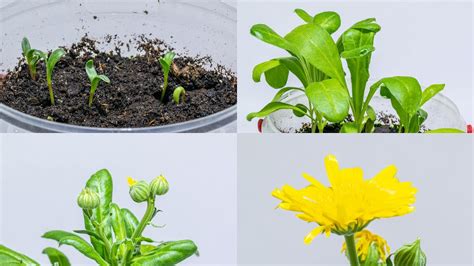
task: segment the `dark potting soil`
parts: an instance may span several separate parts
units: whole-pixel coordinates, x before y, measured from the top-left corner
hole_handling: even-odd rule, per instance
[[[399,119],[395,116],[391,114],[382,113],[378,113],[376,118],[376,122],[374,124],[374,133],[398,133],[399,127]],[[328,124],[324,129],[324,133],[339,133],[343,123],[335,123],[333,124]],[[296,131],[296,133],[311,133],[311,124],[307,123],[304,123],[301,128]],[[353,120],[350,115],[344,122],[352,122]],[[423,125],[420,131],[421,133],[427,130]],[[319,132],[316,128],[316,132],[319,133]]]
[[[92,127],[112,128],[133,127],[148,127],[182,122],[210,115],[235,105],[237,101],[237,79],[234,73],[220,65],[215,65],[209,57],[191,57],[179,54],[175,57],[169,77],[169,82],[164,102],[160,102],[163,80],[163,72],[158,59],[172,49],[159,40],[146,38],[142,36],[136,41],[139,55],[128,57],[121,56],[121,47],[125,46],[129,49],[130,43],[120,43],[111,51],[100,51],[96,48],[98,43],[85,36],[81,41],[65,49],[67,53],[56,65],[53,72],[53,88],[56,104],[51,106],[45,74],[44,62],[39,63],[37,71],[38,80],[31,80],[25,60],[21,59],[16,67],[0,80],[0,102],[22,112],[41,118],[63,123]],[[96,91],[92,107],[88,106],[90,82],[85,71],[85,63],[92,58],[98,74],[105,74],[111,80],[110,84],[101,81]],[[183,102],[177,104],[171,100],[173,91],[178,86],[184,87],[186,91]],[[113,37],[109,37],[106,41],[110,43]]]

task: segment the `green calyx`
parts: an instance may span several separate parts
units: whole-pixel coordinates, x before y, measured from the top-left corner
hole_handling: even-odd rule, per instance
[[[426,264],[426,256],[424,252],[422,251],[421,246],[420,239],[417,239],[416,241],[410,244],[407,244],[403,246],[395,252],[394,261],[394,265],[397,266],[407,265],[418,266],[425,266]]]
[[[100,198],[98,194],[94,191],[88,188],[84,188],[77,198],[77,202],[78,204],[82,209],[89,210],[97,208],[100,204]]]
[[[150,186],[150,192],[152,197],[159,196],[163,195],[167,193],[169,189],[169,184],[167,180],[166,180],[164,176],[160,175],[151,181]]]
[[[129,193],[133,201],[137,202],[138,203],[144,202],[148,200],[150,195],[150,187],[147,182],[143,181],[138,181],[137,183],[133,184],[130,188],[130,189]]]

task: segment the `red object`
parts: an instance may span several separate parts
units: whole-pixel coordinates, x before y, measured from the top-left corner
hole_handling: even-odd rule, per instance
[[[263,119],[259,119],[258,122],[258,126],[257,124],[258,128],[258,130],[261,134],[262,133],[262,129]]]
[[[473,129],[471,124],[468,124],[467,127],[467,133],[471,133],[472,134],[473,133]]]

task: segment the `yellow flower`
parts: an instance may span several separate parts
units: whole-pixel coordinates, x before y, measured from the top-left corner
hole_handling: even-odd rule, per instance
[[[391,217],[404,215],[415,210],[412,205],[415,201],[416,188],[409,182],[400,182],[396,177],[396,167],[392,165],[384,169],[371,179],[364,180],[362,168],[352,168],[340,169],[335,156],[330,155],[325,158],[326,170],[330,184],[330,188],[325,186],[314,178],[306,174],[302,175],[311,184],[299,190],[287,185],[273,191],[272,195],[282,201],[278,207],[287,210],[297,212],[297,217],[308,222],[314,222],[319,225],[306,236],[304,243],[309,244],[318,235],[323,232],[328,236],[332,232],[339,235],[350,235],[362,230],[374,219]]]
[[[127,180],[128,184],[130,187],[137,183],[137,181],[131,177],[128,177]]]
[[[355,236],[357,254],[361,261],[365,261],[369,252],[369,248],[373,243],[375,245],[381,260],[385,261],[386,257],[390,252],[390,247],[388,246],[387,241],[380,236],[373,234],[367,230],[363,230],[356,233]],[[346,250],[346,243],[344,242],[341,253]]]

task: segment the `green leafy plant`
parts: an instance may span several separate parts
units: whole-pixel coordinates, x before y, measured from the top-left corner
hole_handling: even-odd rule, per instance
[[[283,37],[264,24],[256,24],[250,30],[251,35],[266,43],[273,45],[286,51],[289,56],[272,59],[256,65],[253,70],[252,77],[255,82],[260,82],[264,75],[267,84],[277,90],[273,100],[259,111],[246,115],[249,121],[257,117],[265,117],[276,111],[285,109],[293,111],[294,115],[298,117],[307,116],[311,122],[311,131],[322,133],[328,123],[341,124],[341,132],[346,133],[373,132],[376,118],[375,110],[370,106],[370,102],[381,85],[380,81],[372,85],[367,92],[367,84],[370,76],[369,67],[371,62],[372,54],[375,50],[374,43],[375,36],[381,29],[374,18],[369,18],[356,23],[343,32],[335,42],[331,35],[338,30],[341,24],[340,16],[335,12],[330,11],[319,13],[313,16],[301,9],[296,9],[295,13],[306,23],[295,28]],[[445,86],[443,85],[434,85],[427,89],[423,99],[420,98],[417,106],[410,106],[417,110],[404,115],[401,128],[406,132],[413,132],[420,128],[427,115],[420,107]],[[298,92],[304,94],[307,99],[307,103],[290,104],[282,101],[282,97],[291,92]],[[290,71],[299,80],[301,86],[287,86]],[[346,78],[346,74],[343,69],[342,58],[346,61],[350,74],[350,90]],[[391,98],[390,89],[384,88],[382,92],[383,97]],[[397,112],[402,109],[395,108]]]
[[[37,64],[41,58],[42,54],[39,50],[33,49],[31,47],[29,40],[25,37],[24,37],[21,44],[22,48],[23,55],[25,59],[28,66],[29,72],[32,79],[35,80],[37,79]]]
[[[55,100],[53,91],[52,86],[52,78],[53,70],[58,61],[67,53],[61,48],[58,49],[54,50],[49,56],[48,53],[47,53],[37,50],[38,55],[43,59],[46,65],[46,76],[50,97],[51,106],[55,104]]]
[[[181,86],[180,86],[176,88],[175,89],[173,92],[173,101],[177,104],[179,104],[181,98],[181,102],[184,101],[185,93],[186,93],[185,89]]]
[[[107,83],[110,83],[110,79],[107,76],[103,75],[98,75],[94,66],[94,63],[92,59],[91,59],[86,62],[85,69],[89,79],[91,83],[91,86],[88,103],[91,108],[94,95],[99,83],[101,80]]]
[[[175,56],[175,53],[171,52],[169,52],[165,54],[164,57],[159,59],[160,64],[161,64],[164,76],[164,82],[163,86],[160,100],[163,102],[168,84],[169,73],[171,69],[172,64]]]
[[[67,245],[72,247],[101,266],[128,265],[140,266],[149,265],[172,266],[197,253],[197,247],[192,240],[169,241],[156,245],[154,240],[143,236],[143,232],[159,211],[155,206],[158,197],[167,193],[169,189],[168,181],[162,176],[153,179],[149,184],[145,181],[135,181],[129,177],[130,195],[136,203],[147,203],[147,208],[140,221],[130,210],[123,208],[112,202],[112,193],[113,187],[111,174],[105,168],[91,176],[82,192],[78,195],[77,202],[83,212],[85,229],[71,232],[57,230],[46,232],[42,238],[56,240],[60,245]],[[0,245],[0,265],[39,265],[39,263],[24,255]],[[49,247],[42,252],[50,258],[51,264],[57,266],[66,266],[71,265],[66,255],[57,249]],[[87,235],[90,239],[90,243],[79,235]]]

